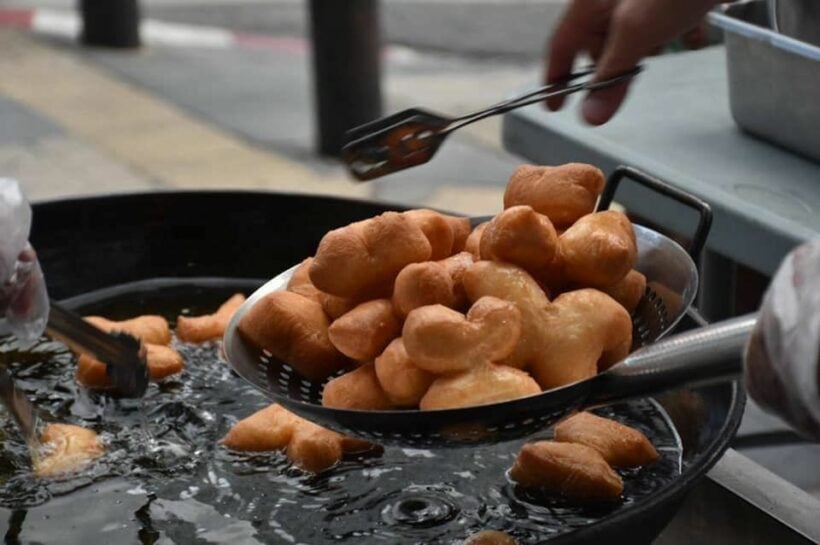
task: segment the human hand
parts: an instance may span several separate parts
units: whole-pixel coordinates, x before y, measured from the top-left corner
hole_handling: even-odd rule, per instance
[[[49,309],[48,298],[42,272],[36,254],[27,241],[31,220],[31,210],[19,186],[14,180],[0,179],[0,335],[12,333],[25,342],[32,341],[41,335],[45,328]]]
[[[815,439],[820,438],[820,239],[801,246],[787,256],[774,277],[765,296],[755,328],[748,344],[744,364],[747,390],[752,398],[766,410],[776,413],[802,433]]]
[[[700,20],[719,0],[572,0],[557,27],[549,44],[545,74],[547,83],[555,82],[570,74],[576,57],[581,53],[588,53],[597,64],[595,81],[605,80],[631,70],[643,59],[682,33],[697,26]],[[599,125],[608,121],[621,105],[627,93],[629,81],[616,86],[592,92],[585,98],[582,108],[582,116],[590,124]],[[563,98],[547,100],[547,106],[552,110],[561,109]]]

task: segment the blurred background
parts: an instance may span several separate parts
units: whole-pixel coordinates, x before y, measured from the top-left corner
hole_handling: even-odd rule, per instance
[[[469,213],[488,213],[500,208],[501,187],[518,161],[501,149],[499,117],[487,120],[453,136],[437,159],[425,166],[364,185],[353,184],[340,164],[320,152],[316,90],[333,86],[333,77],[319,86],[311,50],[311,2],[296,0],[83,0],[0,0],[0,62],[4,75],[0,93],[0,173],[20,179],[33,200],[71,194],[172,188],[248,187],[341,194],[436,206]],[[357,67],[353,59],[350,77],[372,81],[348,93],[358,103],[373,103],[373,80],[380,81],[381,113],[419,105],[451,115],[481,108],[540,81],[542,47],[563,8],[565,0],[388,0],[380,2],[345,2],[359,19],[342,25],[331,12],[319,24],[333,30],[324,47],[332,49],[354,40],[353,49],[381,44],[377,60],[379,75]],[[137,8],[140,22],[139,47],[112,47],[106,43],[118,25],[115,7],[121,14]],[[82,46],[83,14],[92,18],[96,9],[104,38],[91,46]]]

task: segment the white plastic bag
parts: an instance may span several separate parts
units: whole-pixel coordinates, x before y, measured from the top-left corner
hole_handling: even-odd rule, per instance
[[[820,327],[820,239],[801,246],[790,253],[781,265],[771,283],[764,299],[756,326],[748,344],[745,365],[747,388],[751,397],[766,409],[779,415],[799,431],[813,438],[820,438]]]
[[[16,181],[0,178],[0,335],[11,333],[24,342],[30,342],[38,338],[45,329],[49,309],[48,298],[42,272],[34,251],[28,243],[32,215],[30,206]]]

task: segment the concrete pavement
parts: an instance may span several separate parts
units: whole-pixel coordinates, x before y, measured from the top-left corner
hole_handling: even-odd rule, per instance
[[[37,123],[49,129],[35,130],[27,145],[14,143],[24,151],[26,147],[33,148],[29,170],[15,170],[13,156],[0,166],[4,174],[19,177],[33,199],[83,193],[154,188],[209,188],[220,187],[265,188],[364,196],[366,187],[352,185],[341,179],[321,180],[306,168],[273,152],[259,149],[217,127],[212,127],[161,99],[106,74],[74,55],[36,42],[18,32],[0,33],[0,69],[5,75],[0,82],[0,91],[23,125]],[[90,162],[96,158],[113,170],[109,175],[116,178],[84,177],[99,166]],[[47,145],[57,134],[62,144],[57,148],[72,150],[63,156],[49,154],[55,147]],[[65,162],[82,163],[75,158],[84,152],[85,168],[73,172],[63,168]],[[27,110],[33,114],[27,118],[18,114]]]
[[[263,187],[323,192],[442,207],[472,213],[490,213],[500,206],[500,188],[518,162],[500,149],[500,119],[489,119],[452,136],[430,164],[366,185],[352,184],[340,165],[313,155],[314,126],[305,1],[297,0],[141,0],[146,19],[159,18],[158,27],[169,21],[212,25],[210,37],[223,29],[262,33],[264,47],[224,47],[225,39],[190,41],[190,36],[209,37],[207,27],[183,29],[189,38],[171,47],[148,46],[137,52],[85,49],[66,39],[78,30],[73,0],[0,0],[0,7],[51,8],[46,26],[58,36],[45,41],[21,33],[9,41],[25,43],[27,72],[14,67],[21,59],[0,54],[0,63],[15,75],[0,86],[0,93],[62,130],[63,146],[81,147],[126,174],[98,179],[78,173],[77,178],[90,180],[82,192],[138,187]],[[416,46],[388,46],[383,57],[385,113],[419,105],[446,113],[462,113],[488,105],[539,80],[539,58],[543,34],[566,0],[446,0],[384,0],[380,3],[386,41]],[[0,161],[0,170],[46,180],[68,168],[50,169],[28,152],[25,168]],[[79,188],[80,182],[42,186]],[[124,181],[112,187],[111,178]],[[33,196],[55,194],[53,189]],[[174,39],[150,43],[176,43]]]
[[[0,133],[0,173],[20,178],[34,199],[86,193],[156,189],[234,187],[329,193],[446,208],[476,214],[491,213],[501,206],[501,187],[518,162],[500,149],[498,121],[486,121],[450,138],[430,164],[369,184],[353,184],[340,164],[313,155],[313,126],[308,47],[304,39],[276,42],[263,48],[147,47],[139,51],[85,50],[66,40],[39,38],[23,31],[0,31],[0,67],[5,75],[0,82],[0,116],[13,128]],[[425,53],[392,47],[385,54],[385,89],[387,112],[419,104],[448,113],[464,112],[493,102],[537,79],[537,66]]]

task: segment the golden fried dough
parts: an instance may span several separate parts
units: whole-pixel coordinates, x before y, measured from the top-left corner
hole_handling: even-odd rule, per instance
[[[211,340],[221,339],[230,320],[234,314],[245,301],[245,295],[237,293],[221,305],[215,313],[196,317],[178,316],[176,330],[178,338],[184,342],[199,343]]]
[[[601,290],[609,295],[623,306],[630,314],[635,311],[646,291],[646,277],[641,273],[633,269],[622,279],[616,283]]]
[[[419,406],[423,410],[446,409],[496,403],[537,394],[542,392],[537,382],[525,372],[508,366],[490,363],[485,361],[466,371],[436,378],[421,400]]]
[[[361,301],[374,298],[389,296],[396,276],[407,264],[429,260],[432,254],[431,245],[421,228],[405,215],[394,212],[387,212],[379,216],[328,232],[321,240],[309,272],[311,281],[319,289],[329,294]]]
[[[360,304],[333,322],[328,329],[328,333],[331,343],[343,354],[357,361],[370,361],[380,354],[391,341],[398,336],[401,330],[401,324],[394,312],[392,302],[388,299],[377,299]]]
[[[569,498],[583,500],[615,500],[623,493],[623,480],[607,463],[598,451],[581,444],[544,441],[526,444],[522,447],[510,472],[510,477],[521,486],[539,488],[551,493],[559,494]]]
[[[630,220],[620,212],[610,210],[583,216],[560,236],[561,256],[564,274],[569,281],[577,285],[587,287],[605,288],[619,282],[635,265],[637,251],[635,235]]]
[[[597,363],[597,369],[599,373],[604,371],[626,358],[632,350],[632,343],[633,339],[630,337],[625,337],[622,342],[613,348],[602,353],[602,354]]]
[[[598,359],[613,358],[613,353],[622,358],[631,346],[632,325],[630,316],[622,306],[609,296],[595,289],[583,289],[564,293],[554,300],[543,315],[540,356],[530,366],[529,371],[545,391],[594,376],[598,371]]]
[[[119,331],[127,333],[146,343],[165,345],[171,343],[171,331],[168,323],[166,319],[160,316],[152,315],[143,315],[131,319],[119,321],[114,321],[98,316],[86,316],[85,320],[100,329],[109,333]]]
[[[277,404],[273,404],[236,423],[221,441],[222,444],[229,448],[240,451],[271,451],[286,448],[290,441],[293,434],[294,427],[299,424],[302,419]]]
[[[555,253],[551,262],[546,269],[533,276],[547,294],[557,294],[568,289],[568,282],[564,268],[564,262],[561,250],[560,237],[559,238],[559,243]]]
[[[379,445],[354,437],[343,435],[341,435],[341,444],[343,452],[348,453],[358,453],[372,451],[380,448]]]
[[[352,299],[344,298],[320,292],[319,291],[318,299],[327,316],[334,320],[340,317],[356,307],[358,303]]]
[[[472,535],[465,540],[462,545],[517,545],[516,540],[504,532],[496,530],[485,530]]]
[[[239,451],[270,451],[287,449],[287,456],[297,466],[304,470],[316,473],[326,470],[336,464],[345,452],[358,452],[372,449],[374,445],[358,439],[347,437],[319,426],[290,412],[277,404],[272,404],[235,424],[221,441],[224,446]]]
[[[450,224],[454,237],[451,253],[454,254],[464,251],[466,242],[471,230],[471,226],[469,218],[449,215],[444,215],[445,218]]]
[[[638,467],[652,463],[659,459],[659,454],[644,434],[633,428],[607,418],[600,417],[588,412],[582,412],[566,419],[555,426],[555,440],[561,442],[576,443],[585,445],[599,452],[610,465],[625,468]]]
[[[592,212],[605,183],[603,172],[592,165],[577,163],[571,163],[559,166],[545,166],[523,165],[517,168],[509,179],[504,196],[504,207],[508,208],[518,205],[527,205],[532,207],[535,211],[548,217],[556,228],[563,229],[571,225],[581,217]]]
[[[79,384],[87,388],[94,389],[106,389],[112,387],[107,376],[106,365],[89,354],[80,354],[78,358],[77,365],[75,372],[75,378]]]
[[[398,275],[395,282],[393,293],[393,303],[396,313],[405,318],[411,311],[419,307],[438,304],[451,308],[456,307],[456,297],[454,291],[453,279],[444,265],[439,262],[429,262],[409,264]]]
[[[453,224],[443,215],[437,212],[426,209],[414,209],[403,213],[414,224],[419,227],[427,238],[431,246],[431,255],[429,259],[436,260],[442,259],[452,254],[454,240]]]
[[[631,345],[632,324],[629,315],[623,307],[606,294],[591,288],[564,293],[551,303],[532,277],[521,269],[512,265],[485,261],[473,263],[464,276],[464,285],[471,300],[491,296],[514,302],[522,315],[522,333],[513,353],[501,361],[505,364],[528,370],[543,389],[550,389],[591,377],[597,373],[599,360],[609,361],[626,356]]]
[[[460,309],[466,305],[467,299],[463,284],[463,274],[474,260],[473,255],[467,252],[462,252],[436,262],[427,262],[409,265],[400,272],[396,279],[393,294],[393,304],[396,311],[403,319],[413,309],[423,306],[440,304],[449,308]]]
[[[490,222],[483,222],[475,227],[465,241],[464,251],[471,253],[476,259],[480,259],[480,243],[484,230],[486,229]]]
[[[325,385],[322,396],[322,405],[335,408],[366,410],[387,410],[394,407],[380,384],[375,371],[374,364],[368,363],[348,373],[332,379]]]
[[[296,466],[308,472],[319,473],[332,467],[341,460],[343,453],[340,434],[321,427],[306,420],[302,420],[301,424],[294,428],[292,437],[287,447],[287,456]]]
[[[242,318],[238,326],[238,332],[244,340],[259,349],[266,350],[275,357],[291,365],[298,373],[311,380],[323,379],[340,369],[346,362],[342,354],[335,349],[328,336],[329,321],[319,303],[295,293],[284,291],[269,294],[255,303]]]
[[[180,353],[171,347],[159,345],[146,344],[146,358],[150,380],[157,381],[182,371],[184,365],[184,361]]]
[[[474,254],[463,251],[438,262],[443,265],[452,279],[453,287],[453,292],[455,299],[455,306],[452,308],[460,309],[469,303],[463,283],[463,277],[465,272],[472,264],[475,260]]]
[[[544,317],[549,301],[545,293],[528,273],[515,265],[485,261],[479,261],[469,267],[463,278],[465,289],[470,300],[476,300],[485,296],[491,296],[515,303],[521,313],[522,319],[521,335],[513,352],[502,360],[503,364],[522,369],[528,367],[542,353]]]
[[[521,314],[514,304],[494,297],[484,297],[475,302],[466,316],[440,305],[436,305],[417,308],[410,313],[405,322],[402,335],[407,353],[416,366],[432,373],[439,374],[457,373],[475,367],[481,363],[498,361],[508,356],[516,345],[521,332]]]
[[[312,256],[302,261],[293,273],[287,284],[286,290],[303,296],[321,303],[321,296],[324,294],[314,286],[310,279],[309,272],[313,260]]]
[[[491,220],[482,235],[479,246],[481,259],[515,264],[532,273],[538,273],[547,269],[553,260],[558,244],[558,239],[555,229],[547,216],[538,213],[528,206],[515,206],[508,208]]]
[[[353,299],[345,298],[336,296],[323,292],[314,286],[310,279],[309,270],[314,258],[311,257],[304,260],[294,272],[289,281],[286,289],[291,292],[296,293],[319,303],[329,318],[333,321],[356,307],[358,303]]]
[[[92,430],[78,426],[65,424],[49,424],[43,431],[40,437],[44,452],[42,456],[35,462],[34,473],[39,477],[52,477],[63,474],[72,473],[80,470],[92,460],[104,454],[104,448],[96,433]]]
[[[393,405],[397,407],[416,407],[435,378],[434,375],[417,367],[408,356],[402,338],[397,338],[392,341],[380,356],[375,359],[374,365],[378,380],[385,393]]]
[[[183,357],[174,349],[167,346],[145,343],[146,353],[146,360],[150,381],[156,381],[181,372],[184,366]],[[88,354],[79,354],[75,376],[78,383],[88,388],[95,389],[106,389],[112,386],[108,379],[105,364]]]

